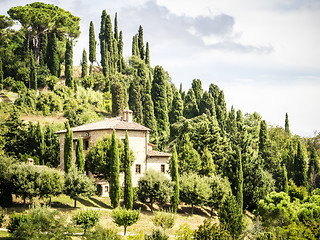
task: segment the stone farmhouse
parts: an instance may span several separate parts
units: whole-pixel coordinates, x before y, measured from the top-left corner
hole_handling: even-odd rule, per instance
[[[87,124],[71,128],[73,132],[73,164],[75,164],[75,152],[77,139],[81,137],[83,140],[83,150],[85,155],[89,148],[89,147],[107,134],[112,134],[113,129],[115,129],[117,137],[124,141],[126,132],[128,132],[129,146],[134,155],[134,161],[131,168],[133,187],[137,186],[138,180],[146,171],[151,169],[162,172],[168,176],[169,164],[169,159],[171,154],[154,150],[155,145],[149,143],[149,133],[150,129],[132,121],[132,110],[124,110],[123,116],[112,118],[107,118],[101,121]],[[60,169],[64,169],[64,140],[66,129],[56,132],[56,133],[60,135]],[[97,183],[101,185],[104,196],[108,195],[109,185],[106,181],[98,181]],[[123,176],[119,177],[123,179]]]

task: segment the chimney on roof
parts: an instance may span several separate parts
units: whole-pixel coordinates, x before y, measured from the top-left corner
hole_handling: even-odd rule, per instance
[[[123,114],[122,120],[128,122],[132,122],[132,115],[133,111],[129,110],[125,110],[124,109]]]

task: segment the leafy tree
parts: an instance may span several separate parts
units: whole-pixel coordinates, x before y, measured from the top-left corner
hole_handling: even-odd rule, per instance
[[[96,189],[94,182],[92,179],[90,179],[82,173],[80,172],[75,168],[71,168],[69,172],[67,173],[65,177],[64,188],[64,193],[74,200],[74,208],[76,208],[76,204],[77,198],[82,197],[89,197],[93,195],[95,193]]]
[[[180,199],[187,204],[190,204],[192,207],[192,215],[193,213],[193,209],[194,205],[198,206],[202,206],[205,205],[212,193],[211,190],[209,183],[208,178],[202,177],[193,173],[189,174],[185,174],[181,176],[179,185],[180,187]]]
[[[87,61],[87,54],[84,48],[83,52],[81,66],[82,68],[81,73],[81,77],[83,78],[87,77],[88,74],[87,73],[88,66]]]
[[[64,170],[67,174],[72,167],[73,151],[73,133],[71,129],[70,128],[68,120],[65,125],[66,125],[66,131],[64,139]]]
[[[149,48],[149,44],[147,41],[146,45],[146,49],[145,62],[147,65],[150,65],[150,55],[149,50],[150,52]]]
[[[42,198],[49,198],[49,206],[51,206],[51,197],[53,196],[57,196],[63,192],[63,188],[64,184],[61,172],[58,172],[60,171],[54,169],[44,168],[45,169],[41,169],[40,174],[38,177],[36,184],[38,185],[39,191],[39,197]]]
[[[308,181],[310,186],[313,189],[317,188],[319,185],[317,181],[318,181],[320,168],[319,165],[319,158],[316,150],[313,147],[310,157],[308,171]]]
[[[138,37],[138,46],[140,57],[143,61],[145,57],[144,43],[143,40],[143,29],[141,25],[139,26]]]
[[[124,235],[126,235],[126,233],[127,227],[132,225],[138,221],[140,217],[140,209],[138,210],[134,210],[117,208],[112,211],[112,216],[114,223],[115,223],[119,226],[123,226],[124,228]]]
[[[65,81],[65,85],[71,88],[72,89],[74,88],[73,71],[73,44],[72,40],[67,40],[66,43],[65,61],[65,76],[66,80]]]
[[[89,35],[89,60],[91,63],[92,65],[96,60],[96,42],[95,38],[94,25],[92,21],[90,22]]]
[[[109,194],[111,202],[112,207],[115,208],[119,206],[120,194],[120,184],[119,180],[120,162],[119,155],[118,142],[116,138],[116,134],[115,130],[113,130],[111,142],[110,153],[110,161],[111,159],[110,168],[110,182],[109,180],[110,188],[110,192]]]
[[[122,114],[124,107],[124,91],[123,87],[121,83],[113,82],[111,86],[112,100],[112,115],[114,116],[118,116]]]
[[[145,175],[141,177],[138,182],[138,187],[137,194],[140,201],[146,203],[147,201],[151,204],[151,208],[155,202],[162,206],[167,202],[169,202],[173,194],[173,187],[171,182],[163,173],[156,171],[150,170],[144,174]]]
[[[84,171],[85,162],[84,162],[83,145],[83,141],[81,137],[79,137],[77,141],[76,150],[76,157],[75,166],[77,167],[78,171],[83,173]]]
[[[254,213],[262,217],[263,224],[269,226],[269,225],[274,226],[285,226],[291,223],[296,220],[297,216],[293,206],[290,202],[290,197],[286,193],[282,192],[277,193],[273,192],[268,194],[265,199],[260,200],[256,210]]]
[[[152,221],[156,227],[161,227],[165,233],[166,229],[169,229],[173,227],[175,223],[175,216],[173,213],[161,212],[154,212],[154,217],[153,215]]]
[[[39,2],[35,2],[22,7],[23,6],[14,7],[10,8],[8,12],[9,16],[14,20],[19,21],[22,27],[24,32],[25,30],[27,42],[32,39],[32,44],[34,51],[36,60],[39,61],[40,53],[40,39],[41,35],[50,32],[55,32],[67,35],[72,38],[77,38],[80,34],[80,25],[79,27],[80,18],[72,15],[70,12],[53,5],[54,4],[47,4]]]
[[[155,117],[157,120],[157,126],[158,130],[159,138],[161,144],[160,148],[163,149],[167,142],[170,135],[169,121],[167,103],[166,85],[165,78],[164,79],[165,75],[163,68],[159,66],[156,66],[154,70],[154,79],[152,85],[151,95],[154,103],[154,111]]]
[[[144,239],[147,240],[168,240],[169,238],[169,236],[164,233],[164,232],[159,229],[153,229],[152,234],[150,235],[146,235]]]
[[[98,211],[90,209],[86,209],[88,210],[82,210],[77,212],[72,218],[72,223],[73,221],[75,225],[80,226],[84,229],[84,235],[86,234],[87,230],[93,227],[99,222],[100,218],[100,214]]]
[[[126,135],[124,145],[124,205],[126,209],[132,209],[133,203],[133,193],[132,182],[131,169],[132,161],[129,147],[129,143],[128,134],[126,130]]]
[[[304,150],[300,141],[298,143],[297,152],[294,163],[295,172],[294,179],[297,186],[303,186],[307,187],[308,186],[307,175],[307,165],[304,154]]]
[[[170,169],[171,181],[175,183],[174,186],[174,192],[173,196],[171,200],[172,208],[173,212],[177,212],[177,211],[179,204],[179,182],[178,162],[178,159],[175,144],[173,147],[172,155],[170,163]]]
[[[243,215],[241,209],[240,209],[235,197],[231,194],[229,194],[225,199],[220,209],[219,214],[219,219],[221,224],[226,227],[226,229],[234,238],[238,238],[242,232],[244,227],[243,220]]]

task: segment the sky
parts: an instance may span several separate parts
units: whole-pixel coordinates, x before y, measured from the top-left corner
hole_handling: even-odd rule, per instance
[[[271,125],[284,127],[285,114],[288,113],[291,133],[311,137],[320,130],[320,46],[320,32],[319,28],[320,18],[320,0],[314,0],[194,0],[94,0],[53,0],[42,2],[54,4],[81,18],[80,26],[81,34],[74,47],[74,64],[79,66],[84,47],[88,53],[89,25],[92,20],[94,24],[96,39],[99,33],[101,13],[104,8],[113,20],[117,11],[119,30],[123,30],[124,44],[124,57],[130,57],[132,38],[138,31],[140,24],[144,30],[144,41],[149,42],[151,66],[161,65],[166,70],[177,87],[182,83],[183,88],[186,92],[190,87],[193,79],[201,79],[204,90],[208,90],[209,85],[213,83],[223,90],[229,111],[232,105],[236,110],[240,109],[243,114],[257,112],[267,123]],[[0,0],[0,14],[6,15],[6,11],[14,6],[23,6],[34,1],[20,0]]]

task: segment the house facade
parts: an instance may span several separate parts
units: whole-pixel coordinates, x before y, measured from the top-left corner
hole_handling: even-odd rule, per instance
[[[130,149],[133,153],[134,157],[134,161],[131,168],[133,187],[137,186],[139,178],[148,170],[152,169],[158,171],[160,171],[169,176],[168,174],[169,166],[169,159],[172,154],[153,150],[154,145],[149,142],[149,129],[139,124],[132,121],[132,110],[124,110],[123,115],[118,117],[105,119],[101,121],[87,124],[71,128],[73,132],[73,164],[75,164],[75,153],[77,138],[83,138],[83,148],[84,154],[86,154],[90,146],[96,143],[100,139],[107,134],[112,135],[113,129],[116,131],[116,136],[124,142],[126,131],[128,132],[129,144]],[[64,169],[64,141],[66,130],[55,132],[60,135],[60,169]],[[99,182],[103,188],[103,192],[108,192],[108,182]],[[123,179],[123,176],[119,177]]]

